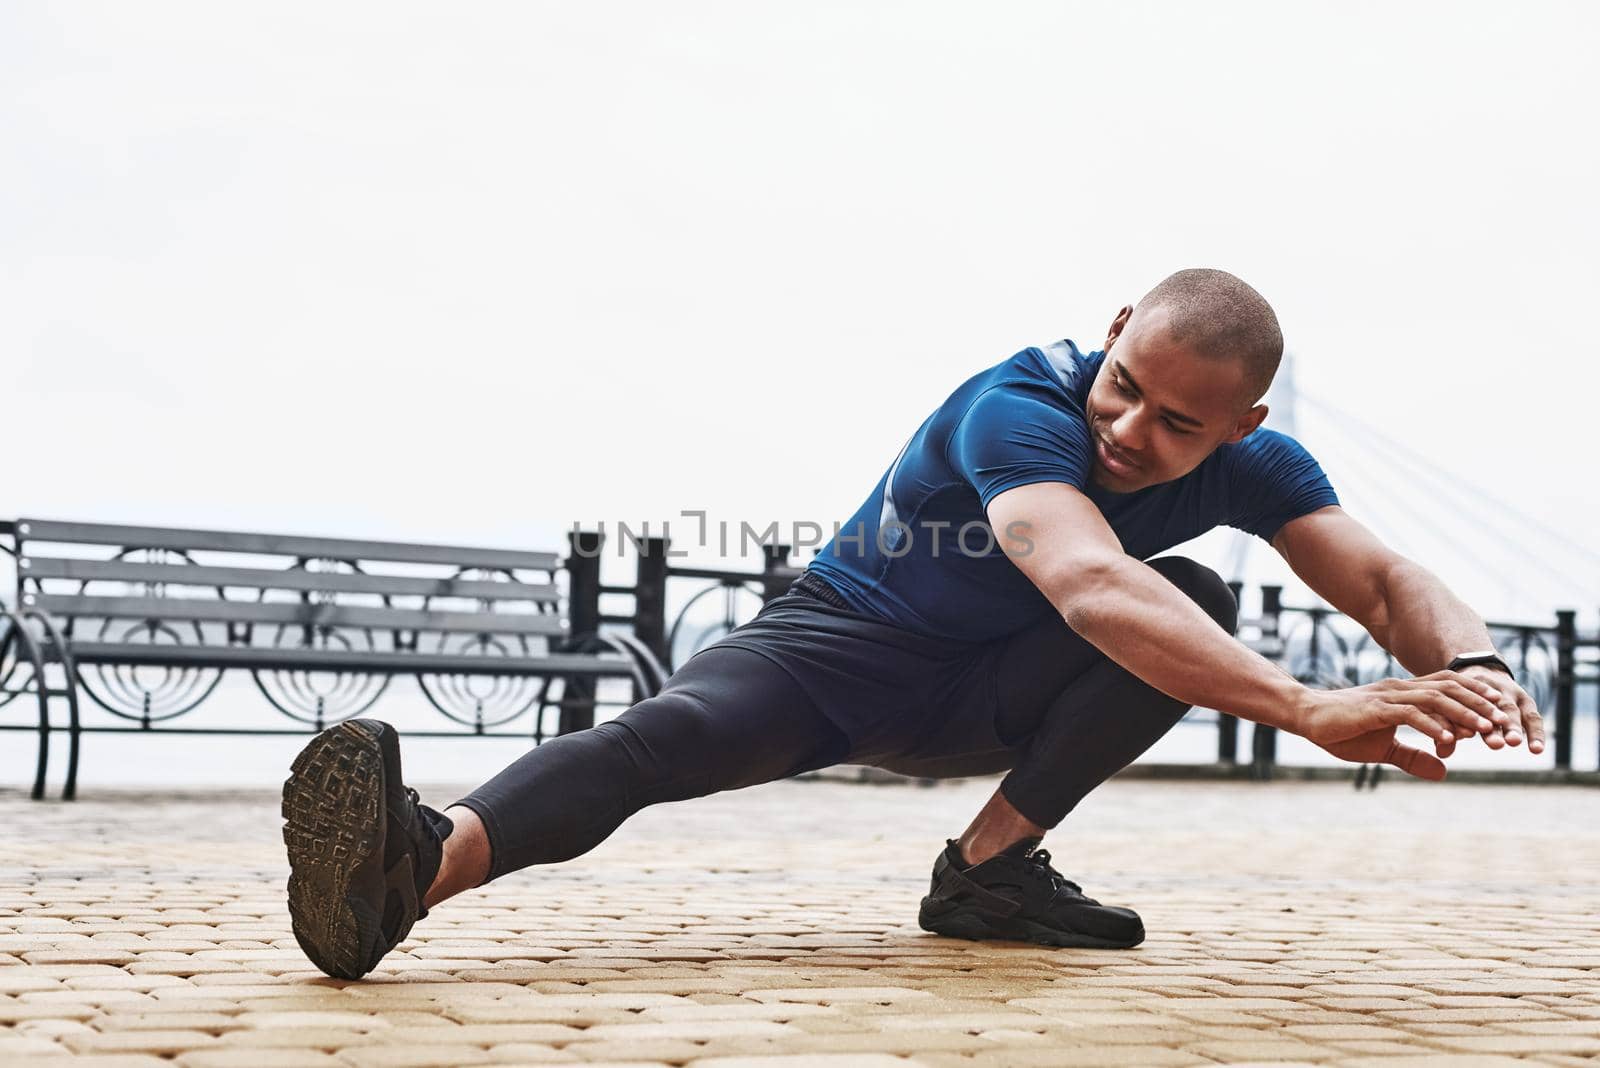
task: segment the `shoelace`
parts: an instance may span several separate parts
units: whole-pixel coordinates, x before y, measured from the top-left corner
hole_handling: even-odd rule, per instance
[[[1082,897],[1082,887],[1056,871],[1051,864],[1051,855],[1047,849],[1040,848],[1029,852],[1024,859],[1030,864],[1036,866],[1047,879],[1054,890],[1068,889]]]

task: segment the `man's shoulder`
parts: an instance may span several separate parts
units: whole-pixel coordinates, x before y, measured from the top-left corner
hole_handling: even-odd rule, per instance
[[[1057,374],[1049,358],[1040,348],[1021,352],[970,383],[943,405],[945,433],[970,440],[974,438],[1013,442],[1019,446],[1056,439],[1087,440],[1088,433],[1085,409],[1087,385],[1079,392],[1070,378],[1064,382]],[[1084,373],[1080,364],[1071,364],[1067,371],[1077,374]]]
[[[1269,475],[1284,465],[1298,465],[1307,462],[1315,463],[1315,459],[1307,448],[1293,436],[1280,430],[1260,427],[1239,442],[1219,447],[1218,456],[1233,472],[1260,477]]]
[[[1284,522],[1339,501],[1320,464],[1300,442],[1285,432],[1261,428],[1226,450],[1223,490],[1227,503],[1225,522],[1270,541]]]
[[[1086,395],[1105,357],[1103,352],[1082,353],[1071,339],[1063,339],[1043,346],[1029,347],[1011,358],[1019,363],[1019,367],[1042,368],[1070,396],[1081,404]]]
[[[1064,413],[1081,415],[1088,391],[1104,355],[1098,352],[1084,354],[1068,339],[1045,345],[1026,348],[971,378],[953,393],[946,403],[948,408],[953,402],[961,416],[978,406],[991,411],[1011,405],[1044,405]]]

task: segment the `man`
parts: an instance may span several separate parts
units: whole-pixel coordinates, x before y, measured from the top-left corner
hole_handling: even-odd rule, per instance
[[[441,815],[402,785],[397,734],[384,723],[352,720],[318,736],[297,759],[284,793],[293,931],[312,961],[332,976],[363,976],[438,902],[513,870],[572,858],[595,846],[640,807],[769,781],[845,761],[933,777],[1008,771],[974,822],[937,857],[918,921],[925,930],[962,937],[1020,939],[1060,946],[1131,947],[1145,936],[1136,912],[1099,904],[1053,868],[1039,841],[1090,791],[1143,752],[1197,704],[1305,736],[1344,760],[1390,763],[1419,778],[1438,780],[1457,741],[1479,734],[1490,747],[1545,744],[1539,713],[1494,652],[1484,623],[1427,571],[1393,553],[1343,510],[1316,461],[1290,437],[1260,428],[1283,341],[1274,312],[1255,290],[1223,271],[1183,270],[1116,315],[1101,350],[1085,355],[1070,341],[1026,350],[964,382],[915,432],[858,512],[785,594],[678,670],[659,693],[604,724],[543,743]],[[1311,588],[1361,624],[1416,677],[1333,691],[1311,691],[1233,639],[1236,603],[1221,579],[1192,560],[1155,555],[1222,523],[1266,538]],[[1432,754],[1396,739],[1403,724],[1433,741]]]

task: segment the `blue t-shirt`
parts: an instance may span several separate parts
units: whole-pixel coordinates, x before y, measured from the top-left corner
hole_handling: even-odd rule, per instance
[[[1029,348],[967,380],[924,422],[902,449],[867,500],[808,566],[833,586],[854,609],[925,635],[982,642],[1012,633],[1055,611],[1046,598],[1000,549],[987,522],[985,508],[1000,492],[1035,482],[1064,482],[1080,489],[1097,505],[1129,554],[1144,560],[1222,524],[1271,540],[1285,522],[1339,501],[1317,462],[1297,441],[1279,432],[1259,428],[1239,443],[1222,445],[1183,478],[1119,495],[1090,482],[1094,450],[1084,410],[1087,393],[1105,357],[1100,351],[1084,355],[1066,339],[1043,348]]]

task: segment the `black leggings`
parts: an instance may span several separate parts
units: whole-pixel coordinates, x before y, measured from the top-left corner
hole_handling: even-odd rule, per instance
[[[1145,751],[1183,717],[1188,707],[1136,678],[1053,617],[974,651],[970,682],[946,697],[935,727],[908,737],[898,753],[856,752],[846,734],[822,713],[795,676],[771,656],[742,647],[716,645],[701,651],[670,677],[663,690],[605,723],[540,744],[460,802],[482,818],[492,849],[490,879],[532,865],[564,861],[588,852],[642,807],[763,783],[840,763],[867,762],[908,774],[939,778],[1006,771],[1000,790],[1016,809],[1039,826],[1054,827],[1088,793]],[[1237,608],[1231,592],[1211,570],[1179,556],[1149,562],[1231,633]]]

